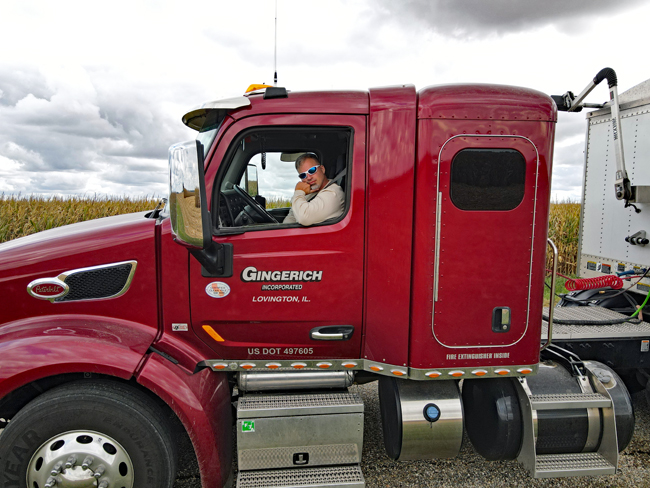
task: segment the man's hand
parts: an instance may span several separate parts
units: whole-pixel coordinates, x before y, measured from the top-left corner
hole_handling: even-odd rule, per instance
[[[310,193],[311,193],[311,187],[308,183],[301,181],[302,182],[298,182],[295,188],[295,190],[300,190],[304,191],[306,195]]]

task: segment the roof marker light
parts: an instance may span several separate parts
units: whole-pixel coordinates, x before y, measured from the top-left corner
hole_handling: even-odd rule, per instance
[[[252,84],[246,89],[245,93],[249,93],[254,91],[261,90],[267,88],[272,87],[272,85],[262,84]]]
[[[211,326],[207,325],[203,325],[202,327],[205,332],[213,339],[218,342],[225,342],[225,341]]]

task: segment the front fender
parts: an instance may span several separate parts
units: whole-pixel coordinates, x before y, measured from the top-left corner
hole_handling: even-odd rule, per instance
[[[0,398],[26,384],[43,378],[67,373],[86,372],[109,375],[127,379],[132,377],[155,337],[157,330],[149,326],[123,320],[92,316],[62,316],[35,317],[5,324],[0,329]]]
[[[151,354],[146,359],[137,377],[137,381],[165,401],[173,410],[184,426],[189,435],[195,451],[200,471],[203,488],[223,487],[230,479],[232,460],[232,426],[231,397],[226,374],[204,369],[197,373],[191,374],[182,368],[155,354]]]

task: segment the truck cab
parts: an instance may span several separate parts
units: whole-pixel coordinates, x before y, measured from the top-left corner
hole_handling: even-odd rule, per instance
[[[285,98],[265,99],[261,93],[247,97],[250,104],[233,110],[213,132],[204,148],[206,205],[210,210],[211,241],[233,252],[226,265],[233,276],[208,276],[197,260],[190,262],[190,289],[193,331],[222,359],[259,362],[300,360],[365,359],[354,368],[380,368],[381,374],[426,377],[434,368],[444,378],[453,370],[470,375],[472,366],[509,367],[514,376],[522,368],[534,369],[538,361],[539,319],[541,311],[541,283],[545,253],[551,150],[556,112],[551,101],[537,92],[481,85],[426,88],[419,93],[411,86],[343,93],[287,93]],[[345,212],[338,218],[308,226],[282,223],[283,210],[263,208],[263,189],[281,187],[289,198],[297,180],[291,157],[310,151],[319,155],[330,180],[339,176],[345,195]],[[252,196],[239,185],[252,166],[260,183]],[[455,292],[473,273],[478,301]],[[317,340],[324,328],[346,330],[343,340]],[[490,271],[507,270],[504,286],[489,286]],[[230,290],[228,296],[215,298],[208,292],[211,285]]]

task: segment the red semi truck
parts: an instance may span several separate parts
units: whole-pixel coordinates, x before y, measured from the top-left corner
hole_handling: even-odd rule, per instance
[[[419,91],[409,85],[349,92],[292,92],[276,87],[206,104],[182,117],[185,124],[198,131],[196,140],[170,147],[170,195],[164,209],[65,226],[0,245],[0,420],[0,487],[42,487],[95,486],[105,488],[171,487],[174,479],[177,441],[172,425],[181,425],[192,441],[204,486],[365,486],[359,466],[363,441],[363,402],[348,386],[378,380],[384,439],[388,455],[397,460],[455,457],[466,431],[476,450],[489,460],[518,459],[537,477],[615,473],[618,453],[630,442],[634,423],[630,398],[620,378],[607,366],[548,347],[543,354],[543,296],[552,156],[557,110],[553,99],[537,91],[516,87],[471,84],[427,87]],[[270,188],[291,192],[298,179],[293,162],[306,151],[317,154],[327,173],[345,192],[344,214],[310,226],[283,222],[289,208],[272,208]],[[230,470],[235,441],[239,473]]]

